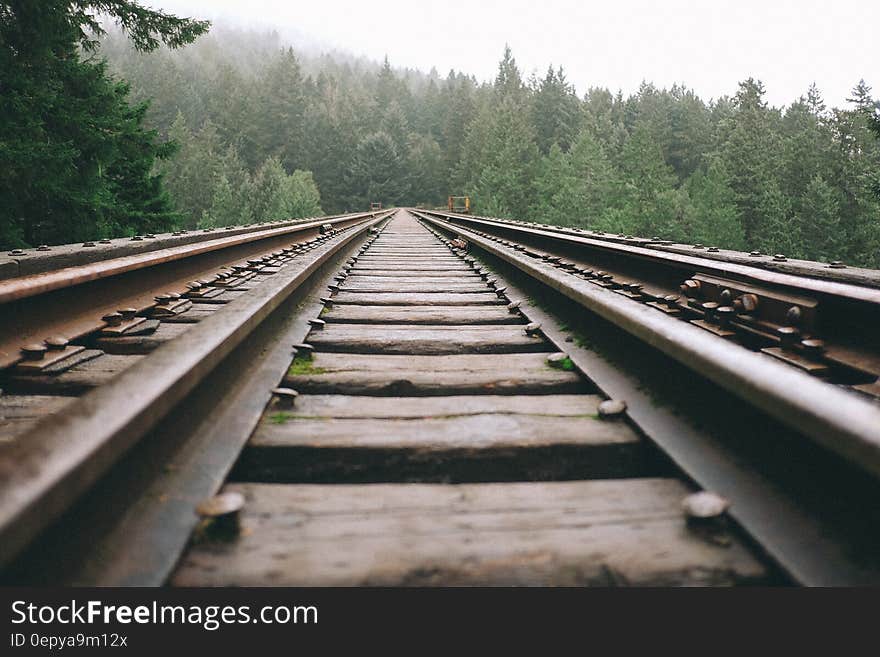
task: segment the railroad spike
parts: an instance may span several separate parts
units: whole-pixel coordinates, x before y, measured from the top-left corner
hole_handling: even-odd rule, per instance
[[[207,529],[212,532],[233,535],[240,533],[240,513],[244,506],[245,501],[242,494],[234,491],[230,491],[216,495],[201,502],[196,508],[196,512],[207,525]]]
[[[297,399],[299,394],[296,390],[286,387],[275,387],[271,392],[276,397],[278,406],[286,408],[293,408]]]
[[[627,405],[625,401],[617,399],[609,399],[600,403],[597,408],[600,418],[609,419],[621,416],[627,410]]]

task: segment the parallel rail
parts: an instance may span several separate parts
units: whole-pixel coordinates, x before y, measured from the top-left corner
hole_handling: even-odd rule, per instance
[[[269,315],[329,258],[389,214],[385,212],[348,215],[340,218],[252,232],[245,235],[155,251],[7,281],[1,290],[12,300],[11,322],[4,322],[5,341],[20,343],[23,324],[50,336],[60,323],[73,341],[110,325],[100,317],[103,311],[131,301],[130,277],[120,286],[116,276],[137,274],[138,296],[148,300],[144,307],[136,306],[137,315],[174,303],[224,280],[219,264],[232,265],[242,259],[242,252],[234,247],[245,245],[252,264],[235,265],[234,272],[259,271],[265,263],[279,266],[283,274],[272,278],[273,285],[260,285],[257,292],[240,297],[187,333],[125,371],[108,386],[99,387],[81,398],[60,417],[51,416],[0,452],[0,563],[7,563],[42,530],[63,513],[198,384]],[[75,318],[68,316],[69,307],[56,307],[49,317],[28,307],[29,314],[17,305],[30,298],[44,305],[46,295],[36,296],[40,290],[59,290],[73,294],[84,304]],[[209,252],[215,258],[190,265],[211,278],[191,289],[183,288],[179,299],[155,300],[157,277],[163,286],[190,280],[194,270],[167,269]],[[112,282],[97,308],[87,302],[95,300],[80,289],[85,281]],[[8,349],[4,364],[21,363],[21,356]],[[329,223],[335,230],[321,233],[320,228]]]
[[[770,445],[737,444],[718,437],[724,418],[700,426],[657,403],[638,383],[639,373],[605,361],[590,347],[574,343],[563,322],[602,321],[623,330],[640,350],[664,355],[694,372],[693,393],[718,400],[715,384],[745,416],[738,423],[762,436],[779,434],[795,464],[816,470],[816,485],[834,486],[836,496],[859,506],[859,495],[876,492],[880,467],[880,338],[871,328],[880,317],[880,279],[876,272],[687,247],[663,242],[443,212],[409,211],[452,252],[438,256],[438,247],[406,246],[412,227],[371,247],[394,210],[318,219],[122,254],[57,270],[32,264],[33,273],[0,281],[0,299],[5,317],[0,338],[0,369],[13,386],[27,385],[27,343],[60,334],[88,353],[120,322],[185,322],[187,303],[213,304],[230,289],[241,292],[214,312],[199,312],[197,324],[5,445],[0,444],[0,564],[16,570],[9,579],[21,582],[42,571],[67,583],[156,585],[169,580],[198,522],[191,509],[242,467],[242,451],[256,426],[265,426],[281,402],[269,392],[281,379],[306,380],[311,394],[337,393],[353,385],[367,396],[415,397],[437,395],[450,383],[432,383],[430,370],[412,379],[385,380],[375,372],[355,385],[327,372],[328,383],[292,375],[291,352],[312,352],[309,335],[327,352],[360,354],[378,343],[381,354],[453,354],[458,343],[474,354],[564,351],[572,367],[607,397],[627,400],[627,419],[696,485],[719,492],[732,502],[730,515],[759,550],[792,581],[807,584],[880,583],[877,532],[859,527],[877,514],[839,513],[840,506],[820,496],[799,497],[803,484]],[[192,547],[175,583],[200,583],[200,558],[214,564],[212,552]],[[400,478],[424,476],[423,454],[410,463],[402,456]],[[580,454],[572,464],[541,462],[569,476],[590,467]],[[480,471],[454,448],[441,452],[469,473]],[[330,321],[341,342],[321,338],[322,313]],[[398,258],[412,281],[381,269]],[[59,562],[57,542],[74,531],[65,559]],[[507,381],[491,381],[489,394],[503,395]],[[480,275],[457,279],[463,261]],[[464,378],[456,389],[486,394]],[[519,323],[538,343],[514,337]],[[441,313],[419,297],[444,299]],[[586,449],[553,444],[553,450]],[[352,278],[366,288],[345,287]],[[506,461],[512,473],[525,467]],[[638,467],[624,477],[643,477]],[[495,339],[479,345],[482,333]]]
[[[190,283],[207,287],[216,286],[222,269],[247,269],[252,259],[264,258],[281,249],[292,250],[291,243],[309,240],[321,234],[321,227],[328,224],[338,230],[372,217],[377,213],[357,213],[303,221],[296,221],[223,231],[214,229],[196,234],[157,236],[148,241],[132,242],[121,240],[94,247],[56,247],[58,252],[27,252],[22,256],[8,256],[19,266],[12,272],[25,274],[0,279],[0,301],[5,318],[0,327],[0,369],[22,361],[21,348],[30,343],[38,343],[49,336],[61,336],[71,341],[107,325],[102,318],[123,308],[132,308],[138,314],[157,304],[155,296],[168,293],[187,295]]]
[[[667,254],[610,240],[597,242],[569,231],[440,212],[418,212],[425,221],[450,236],[468,241],[469,249],[490,255],[667,355],[755,407],[876,477],[880,472],[880,407],[875,370],[878,353],[873,323],[853,323],[853,316],[867,321],[880,311],[880,292],[843,282],[799,277],[731,263]],[[874,581],[876,565],[856,565],[852,555],[859,548],[844,548],[831,511],[808,513],[778,496],[780,481],[770,480],[743,461],[735,446],[724,446],[687,427],[670,428],[670,417],[658,421],[656,408],[633,409],[646,431],[687,474],[706,487],[721,491],[734,501],[732,513],[797,581],[815,584]],[[782,299],[783,304],[802,304],[814,314],[800,338],[808,342],[821,330],[828,343],[827,349],[805,358],[803,345],[778,346],[790,323],[770,306]],[[722,325],[710,313],[717,310],[722,292],[739,285],[772,309],[764,318],[746,317],[742,326],[735,319]],[[843,366],[857,363],[857,385],[833,385],[826,369],[817,377],[803,364],[835,363],[842,350],[835,350],[835,340],[861,346],[845,353],[858,355]],[[700,275],[725,276],[724,285],[704,286],[707,296],[696,295],[686,282],[702,279]],[[834,322],[843,306],[850,321]],[[858,533],[857,520],[847,531]],[[630,385],[628,398],[638,394]],[[734,316],[747,314],[740,306]],[[816,265],[811,272],[822,275]]]
[[[831,429],[819,416],[828,417],[831,406],[822,406],[826,382],[844,385],[861,394],[849,396],[830,395],[845,411],[834,422],[857,428],[854,432],[832,430],[830,441],[843,434],[859,434],[869,445],[863,447],[873,453],[877,436],[875,406],[866,400],[880,397],[880,334],[874,329],[880,321],[880,291],[837,280],[799,276],[698,257],[656,253],[653,249],[585,238],[580,235],[467,216],[433,212],[421,216],[441,220],[523,269],[553,282],[553,287],[572,297],[575,285],[595,303],[624,329],[638,334],[678,358],[705,369],[705,373],[737,394],[749,395],[754,404],[788,410],[788,421],[813,426],[818,440]],[[880,465],[862,449],[854,448],[853,456],[870,469]],[[740,346],[774,358],[750,358]],[[642,307],[637,317],[625,311],[639,307],[623,299],[636,300]],[[807,387],[796,396],[790,386],[797,381]],[[790,378],[793,372],[807,373],[811,376]],[[775,361],[787,363],[787,368],[776,367]],[[698,325],[703,331],[693,331],[690,325]],[[602,288],[618,294],[601,294]],[[707,333],[725,340],[711,340]],[[729,353],[730,362],[722,362]]]

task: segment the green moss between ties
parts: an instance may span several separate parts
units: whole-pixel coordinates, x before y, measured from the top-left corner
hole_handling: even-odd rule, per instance
[[[295,376],[317,375],[326,373],[326,369],[318,367],[315,367],[311,358],[304,358],[296,357],[288,369],[288,376]]]

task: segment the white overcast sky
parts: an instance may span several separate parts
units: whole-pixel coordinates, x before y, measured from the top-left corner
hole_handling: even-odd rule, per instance
[[[815,80],[830,106],[841,106],[858,80],[863,77],[880,94],[880,0],[827,0],[691,0],[608,0],[604,2],[564,0],[406,0],[311,0],[307,2],[275,0],[146,0],[144,4],[169,11],[252,28],[274,28],[286,35],[306,35],[309,41],[379,60],[387,53],[393,65],[429,70],[433,66],[444,76],[451,67],[485,80],[493,78],[505,43],[509,43],[524,74],[544,72],[549,64],[562,65],[580,94],[592,85],[631,92],[645,79],[661,87],[683,82],[706,99],[735,93],[737,82],[752,75],[764,81],[771,104],[786,105],[804,93]],[[293,46],[302,38],[291,36]]]

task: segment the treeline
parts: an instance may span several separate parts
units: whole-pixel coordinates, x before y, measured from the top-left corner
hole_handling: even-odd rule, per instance
[[[374,200],[390,205],[441,205],[448,194],[470,194],[476,212],[773,253],[880,266],[880,205],[874,189],[880,164],[880,148],[870,126],[875,104],[869,86],[859,81],[845,108],[827,108],[815,86],[784,109],[768,106],[760,81],[744,80],[733,95],[707,102],[687,88],[658,89],[647,82],[630,97],[594,87],[580,98],[559,68],[525,80],[510,51],[505,52],[494,83],[479,84],[464,73],[424,74],[331,57],[297,57],[292,50],[280,48],[277,37],[236,32],[208,36],[178,52],[135,53],[119,35],[105,39],[103,50],[115,71],[131,82],[136,96],[153,98],[149,116],[156,128],[182,144],[181,155],[166,164],[165,177],[179,208],[191,224],[215,216],[222,222],[247,218],[247,175],[259,177],[266,167],[304,178],[311,171],[325,211],[336,212],[367,207]]]
[[[462,73],[426,74],[338,54],[314,56],[286,49],[277,35],[230,30],[203,35],[188,46],[171,50],[195,40],[208,26],[146,10],[133,0],[113,0],[112,7],[128,31],[107,30],[90,17],[93,0],[38,0],[3,5],[0,14],[0,242],[5,248],[206,225],[221,225],[367,208],[371,200],[390,205],[442,205],[448,194],[470,194],[476,212],[694,242],[880,267],[880,125],[869,86],[859,81],[844,108],[827,108],[816,87],[784,108],[769,107],[760,81],[746,79],[732,95],[707,102],[686,88],[659,89],[647,83],[629,97],[594,87],[579,97],[560,68],[526,79],[507,50],[494,81],[482,84]]]
[[[128,84],[108,76],[105,63],[95,56],[96,40],[102,29],[94,14],[100,10],[121,23],[134,47],[142,51],[154,50],[161,44],[174,48],[190,42],[209,29],[208,23],[178,18],[144,8],[133,0],[98,2],[91,0],[22,0],[0,3],[0,245],[4,248],[91,239],[137,232],[157,232],[179,222],[155,166],[156,161],[173,155],[174,145],[157,139],[156,132],[143,128],[147,104],[130,102]]]

